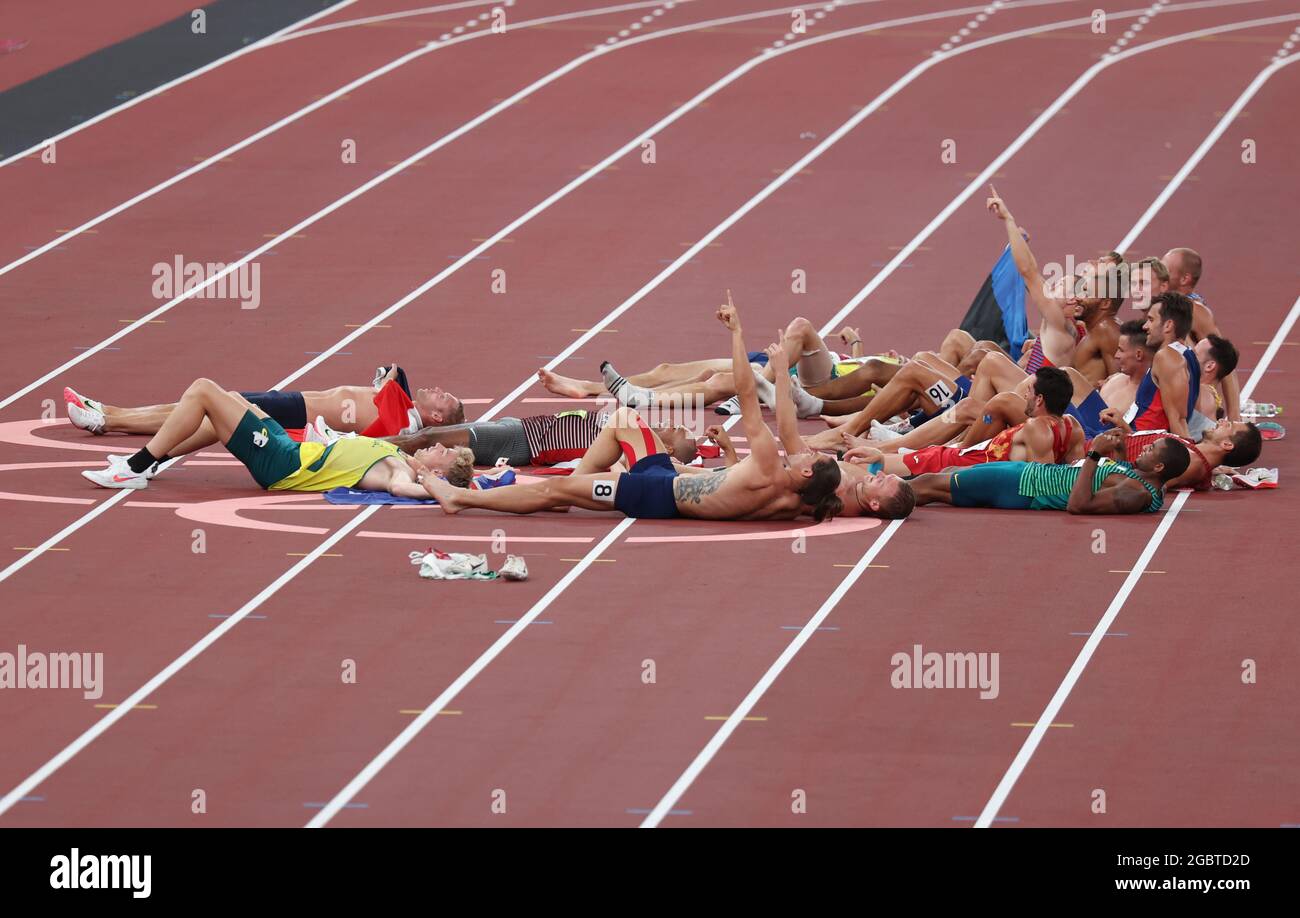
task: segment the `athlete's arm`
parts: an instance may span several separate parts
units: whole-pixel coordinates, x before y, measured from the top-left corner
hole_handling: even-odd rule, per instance
[[[1160,392],[1163,409],[1168,420],[1168,428],[1170,432],[1185,438],[1190,438],[1187,422],[1188,378],[1183,357],[1171,348],[1162,348],[1157,354],[1153,363],[1153,375],[1159,375],[1158,387]]]
[[[1073,334],[1060,300],[1048,296],[1044,288],[1037,261],[1029,247],[1022,231],[994,187],[990,185],[991,196],[987,202],[988,209],[1003,222],[1007,232],[1012,254],[1029,296],[1039,311],[1043,321],[1044,337],[1043,346],[1044,352],[1052,362],[1061,365],[1071,364],[1071,359],[1061,359],[1063,351],[1067,357],[1072,356]],[[1048,349],[1049,341],[1053,345],[1051,353]]]
[[[774,475],[782,467],[776,440],[762,418],[760,405],[752,372],[750,368],[739,317],[728,290],[728,303],[718,308],[717,317],[731,332],[734,383],[742,414],[742,425],[749,443],[750,456],[765,475]]]
[[[725,428],[720,425],[712,425],[706,429],[705,436],[712,440],[721,449],[725,466],[730,467],[739,461],[735,448]]]
[[[1091,490],[1097,467],[1097,460],[1088,457],[1081,468],[1068,500],[1067,511],[1072,514],[1130,514],[1140,512],[1150,503],[1150,496],[1141,485],[1126,477],[1105,484],[1095,492]]]
[[[772,344],[767,350],[769,362],[773,369],[775,382],[775,409],[778,436],[787,455],[810,451],[798,431],[797,415],[791,392],[791,383],[786,352],[779,344]]]
[[[431,426],[422,428],[414,433],[403,435],[397,435],[379,438],[395,445],[403,452],[409,455],[419,450],[436,445],[441,428]]]

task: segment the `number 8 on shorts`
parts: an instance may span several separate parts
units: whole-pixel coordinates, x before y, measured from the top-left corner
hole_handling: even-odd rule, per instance
[[[612,503],[614,500],[614,493],[615,489],[613,481],[601,480],[597,480],[592,482],[592,498],[599,501]]]

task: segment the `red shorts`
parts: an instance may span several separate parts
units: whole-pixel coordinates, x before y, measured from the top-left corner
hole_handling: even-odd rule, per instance
[[[981,464],[987,461],[985,450],[972,450],[963,454],[960,448],[945,446],[930,446],[910,453],[902,454],[901,458],[911,475],[939,472],[946,468],[956,466],[965,467]]]

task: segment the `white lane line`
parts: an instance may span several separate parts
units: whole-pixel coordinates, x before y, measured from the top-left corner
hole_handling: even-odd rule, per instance
[[[760,682],[737,710],[727,722],[719,731],[668,792],[642,824],[643,827],[656,827],[662,819],[677,803],[698,775],[729,736],[735,727],[753,706],[766,689],[789,661],[782,662],[784,655],[774,664],[775,672],[770,669]],[[1187,494],[1183,494],[1176,500],[1174,505],[1162,521],[1158,534],[1163,538],[1163,533],[1173,521],[1186,498]],[[1037,733],[1040,737],[1052,722],[1057,712],[1049,707],[1049,709],[1040,720],[1031,734],[1031,738]],[[1081,653],[1086,652],[1090,654],[1089,645],[1094,645],[1099,642],[1106,632],[1110,623],[1109,619],[1103,619],[1102,623],[1097,628]],[[806,629],[810,635],[820,624],[839,600],[836,596],[828,609],[825,604],[810,623],[811,627]],[[1206,30],[1199,30],[1161,40],[1161,47],[1203,35]],[[834,319],[823,327],[822,333],[823,335],[836,326],[851,312],[851,308],[846,308],[837,313]],[[1136,582],[1149,560],[1149,555],[1144,553],[1138,564],[1129,575],[1129,580]],[[1011,157],[1005,152],[985,171],[989,175],[993,174],[1000,165]],[[1023,134],[1006,150],[1020,149],[1029,138]],[[1127,56],[1131,56],[1142,49],[1138,48],[1124,54],[1115,56],[1114,60],[1123,59]],[[1073,94],[1077,92],[1080,87],[1077,81],[1066,91]],[[1040,117],[1030,126],[1036,132],[1043,122]],[[1280,342],[1286,336],[1282,335],[1274,340],[1277,346],[1273,348],[1274,353],[1281,346]],[[1058,111],[1061,105],[1051,107],[1046,111]],[[1256,84],[1252,83],[1251,95],[1258,88]],[[1232,26],[1222,26],[1220,30],[1231,30]],[[969,198],[970,187],[962,194]],[[997,814],[995,809],[989,817],[990,821]],[[946,214],[952,212],[946,209],[941,215],[946,219]],[[861,301],[861,297],[855,297],[854,305]],[[787,647],[787,652],[792,658],[793,654]],[[1252,377],[1252,382],[1259,374],[1258,369],[1256,375]],[[919,241],[914,238],[913,243],[919,245]],[[1169,7],[1170,11],[1177,8]],[[805,632],[800,631],[800,637]],[[803,642],[798,643],[801,648]],[[1198,153],[1203,154],[1198,148]],[[794,648],[795,653],[799,648]],[[1028,739],[1025,746],[1029,745]],[[981,182],[978,178],[975,182]],[[724,736],[723,730],[727,730]],[[1261,366],[1265,365],[1261,361]],[[1152,546],[1151,551],[1155,551]],[[730,730],[726,728],[730,725]]]
[[[521,633],[624,532],[636,521],[627,517],[613,529],[571,570],[486,650],[377,755],[307,824],[307,828],[323,827],[435,718],[449,703]]]
[[[128,713],[237,624],[253,612],[304,569],[380,509],[382,505],[372,505],[363,508],[343,526],[286,571],[243,606],[169,664],[14,788],[0,800],[0,816],[4,813]]]
[[[1,276],[31,261],[72,238],[100,224],[269,136],[361,87],[411,62],[439,50],[465,42],[491,36],[491,32],[479,31],[442,42],[431,43],[401,56],[361,76],[178,173],[71,229],[0,268]],[[629,8],[643,8],[654,4],[648,1],[564,15],[520,22],[512,25],[512,29],[523,29],[555,21],[560,18],[582,18],[624,11]],[[379,184],[390,175],[375,179],[368,187]],[[402,168],[395,168],[390,173],[397,174]],[[320,217],[329,211],[324,211],[312,216]]]
[[[681,257],[630,298],[610,312],[601,323],[607,323],[631,306],[688,260],[697,251],[782,185],[898,91],[938,62],[974,49],[1033,34],[1088,23],[1090,19],[1072,19],[990,37],[952,51],[930,58],[910,71],[824,141],[802,158],[699,241]],[[427,717],[418,725],[411,725],[382,751],[328,803],[326,807],[309,822],[308,827],[322,827],[383,769],[437,713],[439,706],[449,703],[490,660],[481,658],[472,666],[473,673],[468,680],[463,673],[453,684],[455,691],[444,691],[425,713]],[[490,419],[534,383],[535,379],[531,377],[483,415],[484,419]],[[893,524],[869,549],[862,570],[899,527]],[[837,35],[879,30],[883,23],[823,35],[817,41],[831,40]],[[556,364],[594,334],[594,329],[579,339],[548,366]],[[491,653],[493,659],[516,635],[505,635],[494,644]],[[763,59],[813,44],[812,40],[774,52],[766,53]],[[577,578],[567,577],[555,592],[555,596]],[[626,530],[635,520],[623,520],[616,531]],[[944,15],[969,14],[969,10],[949,11]],[[892,20],[892,24],[911,24],[905,20]],[[548,593],[547,605],[555,597]],[[589,554],[584,560],[594,558],[596,554]],[[606,162],[592,168],[601,169]],[[603,551],[603,544],[597,548]]]
[[[1099,645],[1120,611],[1192,492],[1182,491],[1166,514],[1119,591],[1083,646],[1064,678],[984,807],[975,824],[976,829],[990,826],[1036,751],[1050,724],[1054,721]],[[1248,398],[1300,317],[1300,298],[1297,298],[1241,392],[1242,399]],[[1252,93],[1258,87],[1252,83]]]
[[[1104,58],[1084,72],[1076,81],[1027,127],[1023,133],[975,178],[967,185],[965,189],[888,262],[875,277],[850,299],[829,324],[836,325],[891,276],[897,268],[976,192],[982,190],[990,179],[1008,161],[1054,116],[1101,72],[1118,63],[1143,53],[1183,42],[1226,32],[1259,27],[1299,19],[1300,15],[1291,14],[1245,21],[1206,28],[1163,38]],[[1172,5],[1165,8],[1164,13],[1216,6],[1238,5],[1230,2],[1214,2],[1207,2]],[[1112,18],[1128,17],[1142,11],[1127,11],[1122,14],[1112,14]]]
[[[168,301],[94,345],[78,352],[76,356],[0,401],[1,409],[133,332],[236,271],[249,262],[337,210],[530,95],[593,59],[648,41],[719,25],[782,14],[797,7],[784,7],[778,10],[739,15],[674,27],[607,46],[603,45],[574,59],[524,88],[438,140],[413,154],[225,267],[199,284]],[[588,16],[655,6],[655,0],[579,12],[556,15],[514,24],[515,29]],[[598,170],[590,170],[565,188],[564,194],[589,180]],[[491,34],[486,32],[476,32],[444,42],[444,46]],[[675,121],[694,106],[694,99],[669,116]],[[457,269],[474,255],[489,247],[490,243],[484,243],[455,265]],[[349,341],[370,328],[368,324],[344,341]],[[634,147],[645,137],[643,133],[629,143]],[[736,80],[748,69],[742,68],[731,76]],[[445,272],[427,286],[431,286],[451,272]],[[853,0],[858,3],[875,3],[881,0]],[[426,48],[404,57],[427,53]],[[337,348],[320,355],[323,360]],[[924,18],[935,18],[951,14],[943,13]],[[764,58],[754,58],[751,64],[755,65]]]
[[[1117,251],[1124,252],[1134,243],[1155,216],[1184,182],[1222,135],[1227,128],[1259,90],[1279,69],[1295,62],[1296,58],[1288,58],[1273,63],[1258,74],[1250,85],[1237,99],[1202,142],[1193,155],[1183,165],[1121,242]]]
[[[853,567],[822,605],[797,634],[715,733],[709,741],[641,823],[641,828],[655,828],[669,812],[757,703],[808,640],[902,526],[903,520],[894,520]]]
[[[282,36],[296,29],[339,11],[354,4],[358,0],[341,0],[341,2],[290,25],[262,39],[146,92],[134,97],[118,105],[0,161],[1,168],[43,149],[95,124],[238,58],[275,42]]]
[[[459,9],[481,6],[508,6],[509,4],[500,0],[464,0],[460,2],[419,8],[337,22],[313,28],[299,30],[277,39],[277,44],[312,35],[353,27]]]
[[[0,584],[30,563],[35,558],[40,556],[70,535],[99,516],[134,492],[129,490],[120,490],[95,506],[92,510],[58,531],[32,550],[0,571]]]
[[[682,253],[670,264],[546,364],[545,369],[555,368],[598,334],[613,321],[655,289],[719,236],[773,194],[899,92],[934,66],[963,53],[1027,36],[1089,23],[1090,19],[1078,18],[1035,26],[993,36],[928,57],[914,67],[777,177],[762,190]],[[739,70],[747,70],[785,54],[844,37],[920,21],[965,15],[982,10],[981,6],[946,11],[941,14],[927,14],[831,32],[771,51],[743,65]],[[601,169],[676,119],[670,116],[593,168]],[[533,377],[525,380],[496,407],[495,412],[511,403],[537,382]],[[721,87],[717,83],[695,98],[690,104],[706,99]],[[1136,15],[1136,11],[1112,14],[1112,18]],[[735,76],[734,72],[719,83],[728,82]],[[839,315],[827,323],[828,327],[838,321]],[[495,413],[490,411],[483,419],[490,419]]]
[[[114,503],[123,499],[119,496],[115,496],[106,501],[88,514],[64,529],[54,537],[45,541],[42,545],[37,547],[38,550],[28,553],[21,561],[21,563],[16,562],[11,567],[15,571],[30,562],[32,558],[46,551],[55,544],[55,542],[80,528],[105,511],[110,506]],[[554,596],[558,596],[563,590],[573,579],[590,565],[591,561],[595,559],[607,543],[604,539],[603,541],[591,550],[584,559],[584,562],[581,563],[570,572],[571,576],[567,577],[561,581],[562,586],[557,585],[558,589],[553,588]],[[911,24],[912,22],[917,21],[918,17],[910,17],[900,20],[893,20],[888,23],[879,23],[852,30],[847,30],[844,34],[857,34],[864,30],[869,30],[873,31],[882,28],[889,27],[889,25]],[[319,362],[319,358],[309,363],[277,384],[274,388],[281,388],[300,376]],[[95,736],[90,736],[81,745],[74,749],[65,757],[60,759],[58,763],[54,768],[59,767],[67,761],[82,748],[100,734],[96,733]],[[634,520],[628,519],[616,526],[606,538],[611,539],[622,533],[626,528],[632,524]],[[336,350],[346,342],[351,340],[363,330],[380,321],[380,317],[376,317],[376,319],[364,326],[356,332],[349,336],[341,342],[331,351]],[[302,569],[306,567],[306,563],[301,563],[290,570],[282,579],[285,582]],[[641,138],[647,134],[643,133],[638,135],[622,149],[627,150],[636,147],[639,143]],[[588,170],[588,176],[594,175],[603,169],[604,163],[595,166]],[[954,15],[950,12],[942,14],[928,14],[918,18],[922,19],[934,18],[940,15]],[[135,702],[129,704],[124,704],[117,709],[124,712],[129,709]],[[507,235],[509,230],[513,228],[513,225],[501,231],[498,235],[502,238]],[[314,560],[314,558],[319,556],[319,552],[312,552],[314,553],[303,561],[309,563],[309,560]],[[764,60],[770,59],[771,55],[766,55],[763,57],[754,59],[754,63]],[[394,307],[390,307],[390,311],[395,311],[406,301],[400,301]],[[698,95],[695,100],[686,104],[688,107],[694,104],[700,99]],[[655,36],[643,36],[636,41],[646,40]],[[12,572],[6,570],[4,577],[0,577],[0,582]],[[338,539],[332,539],[327,545],[333,545]],[[745,70],[741,67],[736,73],[738,74]],[[32,787],[36,786],[34,783],[29,786],[25,784],[24,787]],[[107,726],[111,726],[111,722],[102,728],[107,730]],[[499,411],[500,404],[494,408]],[[0,808],[0,815],[5,811]],[[52,767],[47,774],[54,770]],[[967,10],[956,12],[969,12]],[[613,157],[607,158],[612,161]],[[683,110],[687,107],[683,105]],[[573,182],[569,184],[573,187]],[[277,581],[278,585],[282,581]],[[181,460],[172,460],[174,462]],[[170,671],[167,676],[170,677]]]
[[[754,58],[724,77],[664,118],[648,131],[639,133],[616,151],[518,218],[481,243],[448,267],[368,321],[360,325],[353,331],[329,348],[321,352],[310,361],[275,384],[272,388],[284,388],[377,325],[382,324],[384,320],[399,311],[412,301],[473,260],[476,255],[490,247],[502,238],[506,238],[510,233],[595,176],[615,160],[630,151],[637,148],[643,139],[683,116],[702,101],[765,61],[769,60],[778,55],[766,54]],[[58,541],[80,528],[94,518],[103,513],[106,508],[100,507],[92,511],[40,545],[33,551],[25,554],[24,557],[0,574],[0,582],[30,563],[54,546]],[[842,33],[830,33],[820,39],[824,41],[835,35],[845,36],[859,34],[864,31],[874,31],[899,25],[903,25],[934,18],[944,18],[951,15],[961,14],[971,11],[973,7],[962,10],[949,11],[880,22],[847,30]],[[514,400],[518,394],[529,387],[527,381],[503,400],[491,408],[482,416],[483,420],[490,419],[507,404]],[[669,34],[673,30],[664,30],[663,32],[642,36],[624,44],[638,43]],[[192,295],[207,284],[213,283],[221,275],[216,275],[200,286],[171,301],[172,304]],[[565,356],[573,351],[579,343],[589,338],[595,332],[590,332],[568,349],[550,365],[555,365]],[[679,32],[703,27],[707,23],[697,23],[676,28]],[[798,171],[798,167],[792,167],[787,173],[775,181],[782,183]],[[163,307],[139,320],[135,323],[140,326],[158,314]],[[657,285],[672,272],[665,269],[652,284]],[[619,312],[629,307],[636,300],[628,300],[618,308]],[[23,394],[25,390],[0,403],[1,407]],[[688,259],[684,257],[672,266],[673,272]],[[602,324],[607,324],[614,316],[613,311],[602,320]],[[103,342],[96,347],[101,347],[115,340],[116,336]],[[855,122],[866,116],[864,111],[855,116]],[[961,50],[965,51],[978,46],[977,42]],[[651,287],[642,287],[640,295],[644,295]],[[292,234],[298,227],[285,232],[282,237]],[[809,42],[802,45],[792,46],[796,48],[809,46],[813,43]],[[45,378],[50,378],[64,368],[60,368]],[[39,380],[27,389],[31,389],[45,380]],[[78,359],[65,364],[65,368],[79,361]],[[133,326],[127,326],[118,336],[122,335]],[[504,101],[502,105],[510,103],[514,97]],[[515,96],[519,96],[528,91],[526,88]],[[864,0],[864,2],[877,2],[877,0]],[[225,269],[229,271],[236,266],[232,266]],[[742,18],[746,17],[729,17],[729,19]],[[712,20],[716,24],[722,20]],[[252,258],[256,251],[248,256]],[[1076,23],[1085,20],[1075,20]],[[931,65],[935,59],[931,59]]]

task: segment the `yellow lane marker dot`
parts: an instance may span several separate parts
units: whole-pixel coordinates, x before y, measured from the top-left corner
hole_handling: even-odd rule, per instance
[[[426,709],[401,709],[398,713],[406,715],[419,715],[424,713]],[[445,710],[438,712],[440,716],[446,716],[461,715],[463,712],[459,710]]]
[[[709,716],[705,716],[704,720],[715,721],[724,721],[728,719],[730,715],[711,715]],[[747,716],[741,719],[747,721],[765,722],[769,719],[765,716]]]
[[[133,709],[144,710],[156,710],[158,706],[150,704],[141,704],[133,707]],[[93,708],[100,709],[116,709],[121,705],[115,704],[96,704]]]
[[[34,547],[14,547],[14,550],[25,551],[33,551],[37,549]],[[70,551],[70,548],[63,547],[63,548],[56,547],[54,548],[45,549],[48,551]]]
[[[1031,728],[1037,725],[1033,722],[1015,722],[1010,725],[1014,727],[1027,727]],[[1073,728],[1075,724],[1069,723],[1053,723],[1048,725],[1049,727],[1058,728]]]

